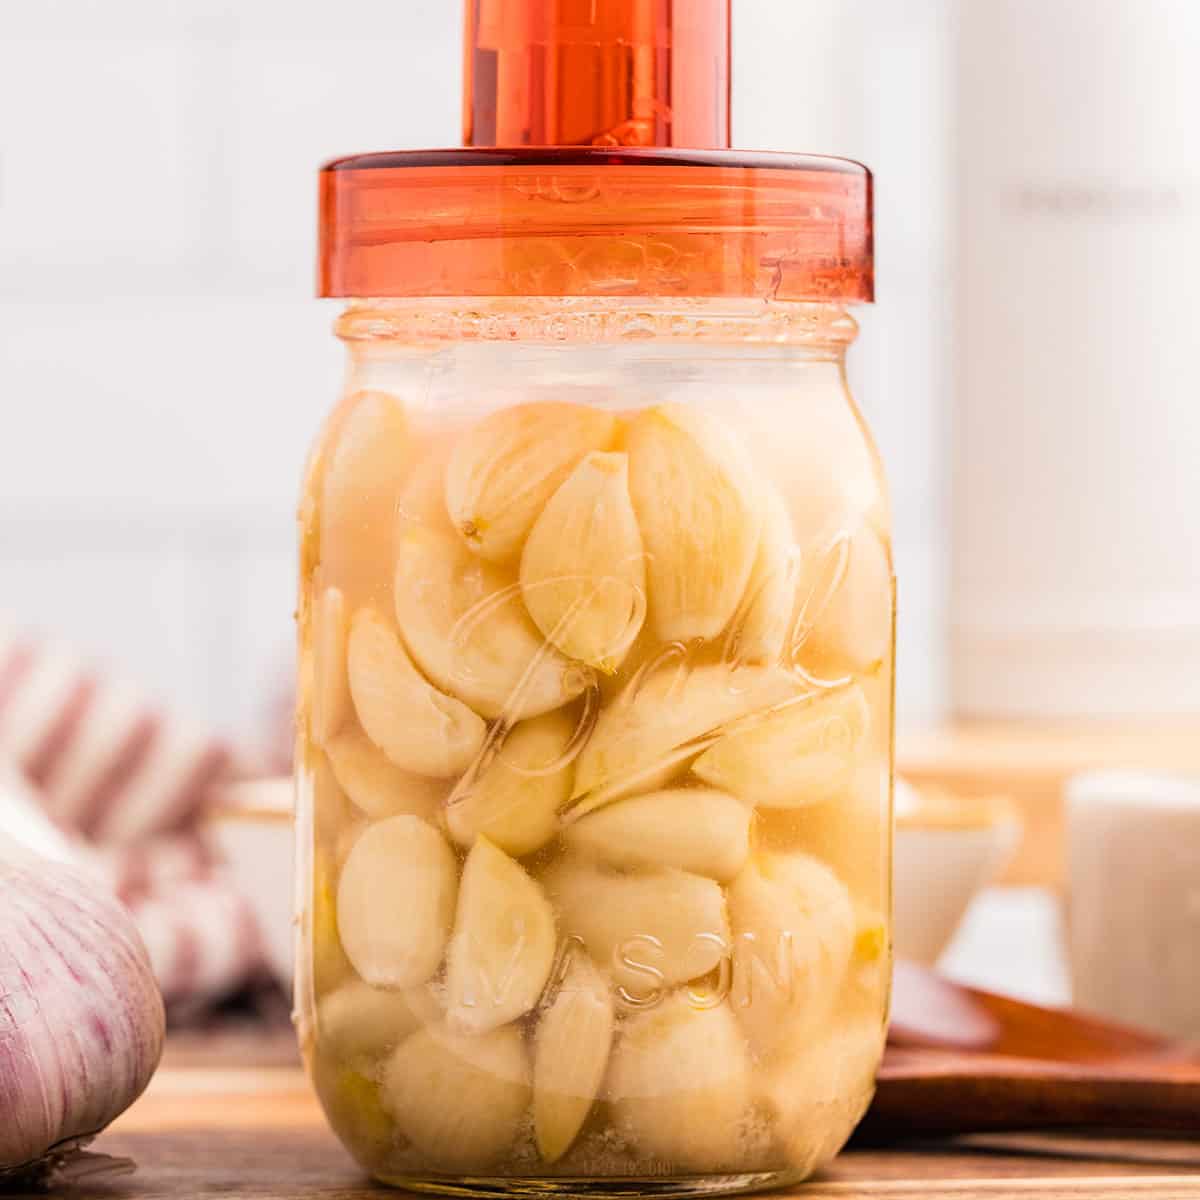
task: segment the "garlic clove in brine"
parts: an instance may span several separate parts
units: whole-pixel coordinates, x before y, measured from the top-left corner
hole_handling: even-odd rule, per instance
[[[527,719],[560,707],[583,691],[591,674],[559,653],[543,636],[525,611],[518,584],[505,571],[473,555],[457,538],[416,524],[403,526],[396,539],[395,614],[402,638],[415,663],[434,685],[486,718]]]
[[[669,404],[642,412],[631,422],[626,435],[630,493],[646,554],[650,623],[663,642],[715,638],[725,629],[741,600],[755,562],[762,522],[762,501],[754,466],[734,434],[711,416],[683,405]]]
[[[465,769],[482,748],[487,730],[482,720],[462,702],[433,688],[420,674],[392,626],[376,611],[367,607],[356,613],[351,624],[348,651],[349,686],[356,713],[365,733],[395,765],[407,772],[433,777],[448,777]]]
[[[616,672],[641,628],[645,613],[645,567],[642,540],[629,496],[627,455],[597,452],[588,455],[550,499],[528,535],[521,561],[520,580],[525,606],[543,635],[563,653],[609,674]]]
[[[617,434],[617,419],[613,415],[589,406],[556,402],[536,402],[507,408],[491,414],[463,436],[450,457],[445,482],[446,508],[459,535],[472,551],[493,563],[514,559],[543,507],[586,453],[607,449]]]

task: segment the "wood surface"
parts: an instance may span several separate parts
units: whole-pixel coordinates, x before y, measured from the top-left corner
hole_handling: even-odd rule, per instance
[[[1064,834],[1062,788],[1072,774],[1103,768],[1125,768],[1200,773],[1200,716],[1195,719],[1112,723],[960,721],[927,730],[901,730],[897,737],[897,770],[916,785],[934,785],[965,796],[1007,796],[1019,807],[1024,823],[1023,840],[1001,883],[1057,887],[1062,884]]]
[[[876,1098],[859,1134],[872,1140],[990,1131],[1061,1128],[1134,1129],[1191,1135],[1200,1147],[1200,1066],[1193,1063],[1140,1058],[1101,1064],[1077,1064],[991,1055],[889,1048],[878,1082]]]
[[[56,1186],[52,1194],[62,1200],[203,1200],[359,1200],[388,1194],[364,1178],[326,1128],[316,1102],[301,1072],[294,1068],[213,1069],[167,1067],[160,1072],[146,1095],[95,1144],[95,1151],[137,1161],[133,1173],[95,1174]],[[1042,1138],[1033,1153],[1011,1153],[994,1141],[979,1149],[949,1145],[848,1151],[815,1181],[774,1195],[816,1200],[905,1197],[1004,1200],[1077,1200],[1094,1197],[1200,1200],[1200,1153],[1184,1144],[1136,1142],[1136,1162],[1127,1144],[1088,1139],[1085,1156],[1054,1157],[1054,1143]]]

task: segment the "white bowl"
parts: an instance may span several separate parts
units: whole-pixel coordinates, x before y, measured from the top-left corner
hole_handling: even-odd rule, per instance
[[[894,947],[897,956],[931,966],[947,946],[975,896],[999,875],[1020,842],[1021,824],[1014,808],[1002,798],[956,798],[940,792],[919,792],[903,780],[896,779],[896,826],[894,844]]]

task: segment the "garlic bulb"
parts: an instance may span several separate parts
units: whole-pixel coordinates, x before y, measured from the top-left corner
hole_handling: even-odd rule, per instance
[[[159,1062],[164,1036],[164,1010],[145,949],[130,916],[99,882],[77,867],[40,858],[0,832],[0,1029],[0,1183],[9,1177],[41,1177],[97,1135],[141,1094]]]

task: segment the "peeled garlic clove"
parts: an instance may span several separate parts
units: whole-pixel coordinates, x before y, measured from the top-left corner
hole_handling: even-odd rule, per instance
[[[322,579],[342,590],[351,609],[370,601],[388,606],[391,580],[379,564],[390,561],[396,505],[411,449],[409,421],[399,399],[381,390],[365,390],[347,396],[333,416],[325,436],[327,449],[320,465],[321,483],[319,551]]]
[[[861,1017],[878,1020],[887,1012],[891,973],[891,945],[888,919],[872,905],[857,903],[855,907],[856,925],[854,942],[845,982],[837,1004],[837,1011],[840,1017]]]
[[[768,484],[764,490],[763,525],[755,560],[742,602],[730,630],[728,658],[733,661],[752,663],[783,663],[790,633],[800,573],[800,553],[796,545],[790,515],[777,489]]]
[[[335,778],[356,807],[374,820],[407,812],[433,822],[448,788],[445,782],[405,771],[393,764],[358,727],[350,727],[329,741],[326,752]]]
[[[481,834],[506,853],[518,857],[533,852],[551,839],[559,829],[558,810],[569,797],[573,773],[573,763],[563,760],[575,732],[575,722],[562,712],[552,712],[515,725],[497,748],[495,756],[474,780],[466,783],[464,793],[452,797],[444,812],[450,835],[459,845],[470,848]]]
[[[604,1077],[613,1036],[614,1008],[609,984],[583,951],[573,952],[553,1000],[540,1017],[534,1037],[533,1110],[537,1145],[543,1160],[555,1163],[570,1147],[591,1110]]]
[[[344,594],[337,588],[326,588],[320,592],[314,607],[313,626],[313,682],[311,694],[310,728],[313,742],[322,748],[342,727],[352,712],[346,663],[348,623]]]
[[[613,1053],[607,1089],[616,1126],[629,1135],[639,1150],[682,1170],[709,1171],[737,1168],[742,1156],[740,1133],[752,1105],[751,1070],[745,1039],[727,1005],[703,1008],[690,1004],[685,993],[675,993],[661,1004],[626,1018]]]
[[[799,586],[800,597],[795,626],[792,632],[792,652],[796,660],[810,666],[826,679],[854,672],[870,672],[883,662],[890,650],[893,630],[893,586],[891,562],[887,545],[874,528],[864,522],[851,535],[844,532],[815,548],[805,561]]]
[[[853,905],[843,884],[824,864],[804,854],[784,855],[760,854],[745,867],[728,889],[730,923],[733,930],[733,975],[729,1001],[757,1054],[771,1054],[780,1044],[794,1045],[815,1034],[831,1012],[844,979],[854,944],[856,923]]]
[[[825,1031],[772,1064],[760,1097],[775,1126],[776,1141],[783,1149],[789,1163],[807,1173],[826,1163],[840,1150],[867,1109],[874,1091],[875,1074],[882,1057],[885,1038],[885,1024],[881,1010],[879,1015]]]
[[[445,476],[449,459],[456,437],[452,432],[426,432],[422,434],[420,454],[409,464],[397,501],[397,535],[410,525],[417,525],[445,535],[454,535],[454,527],[446,510],[445,493]]]
[[[307,803],[311,803],[313,838],[315,842],[327,847],[333,845],[347,825],[352,822],[357,814],[336,777],[327,756],[315,750],[301,746],[296,749],[298,757],[303,756],[306,772],[302,777],[304,785],[310,789],[309,796],[300,801],[301,811]]]
[[[685,745],[667,750],[648,764],[601,784],[570,805],[563,815],[563,821],[568,824],[617,800],[665,788],[684,772],[702,746]]]
[[[489,561],[502,562],[515,558],[540,511],[586,453],[605,449],[614,441],[618,423],[613,415],[587,406],[541,401],[507,408],[488,416],[460,439],[449,460],[445,485],[446,507],[459,533],[469,548]]]
[[[318,1051],[312,1058],[311,1074],[313,1085],[331,1126],[339,1138],[352,1149],[356,1159],[369,1169],[379,1169],[400,1142],[393,1121],[383,1108],[377,1082],[368,1074],[335,1055]]]
[[[520,581],[526,608],[543,634],[565,654],[610,674],[617,669],[639,632],[645,616],[645,568],[641,536],[629,496],[627,455],[596,452],[587,455],[549,500],[529,533],[521,559]]]
[[[404,641],[416,662],[437,687],[465,702],[484,717],[520,720],[558,708],[577,696],[588,683],[587,670],[571,663],[544,640],[523,609],[519,586],[498,569],[472,555],[457,539],[414,524],[403,528],[398,536],[395,587],[397,619]]]
[[[452,923],[457,889],[457,864],[448,843],[434,828],[416,816],[404,814],[372,824],[359,836],[342,869],[337,896],[337,918],[341,943],[352,965],[364,980],[378,987],[405,988],[424,983],[438,970]]]
[[[728,790],[762,807],[792,808],[834,800],[845,795],[852,782],[858,752],[870,718],[865,698],[857,683],[783,705],[761,718],[729,731],[693,763],[694,773],[712,786]]]
[[[451,1027],[476,1033],[502,1026],[534,1008],[553,967],[556,946],[554,916],[540,886],[515,862],[484,837],[478,837],[464,865],[453,935],[447,955],[447,1021]]]
[[[399,990],[377,988],[361,980],[352,980],[327,995],[319,1003],[317,1013],[318,1038],[322,1052],[342,1062],[377,1058],[393,1049],[414,1031],[441,1019],[441,1009],[430,987],[425,985]]]
[[[728,794],[704,788],[676,788],[620,800],[586,816],[564,830],[564,843],[569,849],[613,867],[673,867],[724,882],[735,876],[745,863],[749,850],[749,833],[752,810],[747,804]]]
[[[730,721],[773,706],[795,695],[804,685],[777,667],[730,668],[720,664],[692,665],[671,662],[634,678],[623,693],[602,710],[591,736],[578,757],[573,798],[581,797],[603,787],[605,792],[572,809],[572,815],[580,815],[600,803],[639,791],[650,791],[662,786],[682,762],[703,750],[701,739],[719,732]]]
[[[0,1061],[0,1188],[27,1180],[38,1184],[134,1102],[148,1083],[161,1057],[164,1033],[163,1005],[146,950],[129,912],[108,893],[102,880],[80,868],[33,853],[15,840],[40,844],[56,855],[67,848],[40,828],[39,814],[29,814],[0,780]]]
[[[651,624],[663,641],[716,637],[725,628],[741,600],[754,563],[762,519],[758,487],[752,464],[737,439],[714,419],[689,407],[671,404],[642,412],[630,425],[626,436],[631,497],[646,551]]]
[[[890,831],[889,792],[889,771],[884,750],[865,755],[866,761],[855,770],[853,781],[844,796],[834,803],[793,808],[758,809],[755,825],[756,841],[766,849],[787,853],[800,850],[829,865],[857,899],[883,911],[889,908],[888,890]]]
[[[782,427],[778,414],[770,405],[743,405],[738,414],[738,432],[760,473],[784,485],[799,545],[804,548],[842,521],[845,513],[859,514],[881,531],[889,528],[889,502],[879,454],[867,432],[860,414],[846,391],[844,375],[835,363],[817,365],[804,379],[794,378],[789,389],[789,402],[804,419]]]
[[[520,1029],[510,1025],[481,1034],[459,1034],[440,1025],[419,1030],[402,1043],[387,1061],[382,1072],[381,1099],[402,1134],[424,1158],[430,1169],[450,1172],[483,1167],[495,1162],[513,1145],[531,1097],[530,1066]]]
[[[337,904],[337,871],[329,853],[319,848],[314,852],[312,887],[310,899],[310,934],[312,947],[311,980],[313,989],[320,995],[339,984],[351,974],[353,969],[343,949],[338,931]]]
[[[348,653],[348,676],[353,703],[365,733],[395,765],[417,774],[438,777],[452,776],[465,769],[481,750],[487,730],[483,721],[463,703],[434,689],[419,674],[394,631],[380,615],[370,608],[357,611],[351,625]]]
[[[730,950],[731,942],[722,889],[714,880],[672,868],[625,874],[572,857],[551,863],[542,876],[543,887],[559,914],[562,935],[576,935],[598,964],[611,972],[614,980],[632,998],[643,1001],[663,989],[710,973]]]

